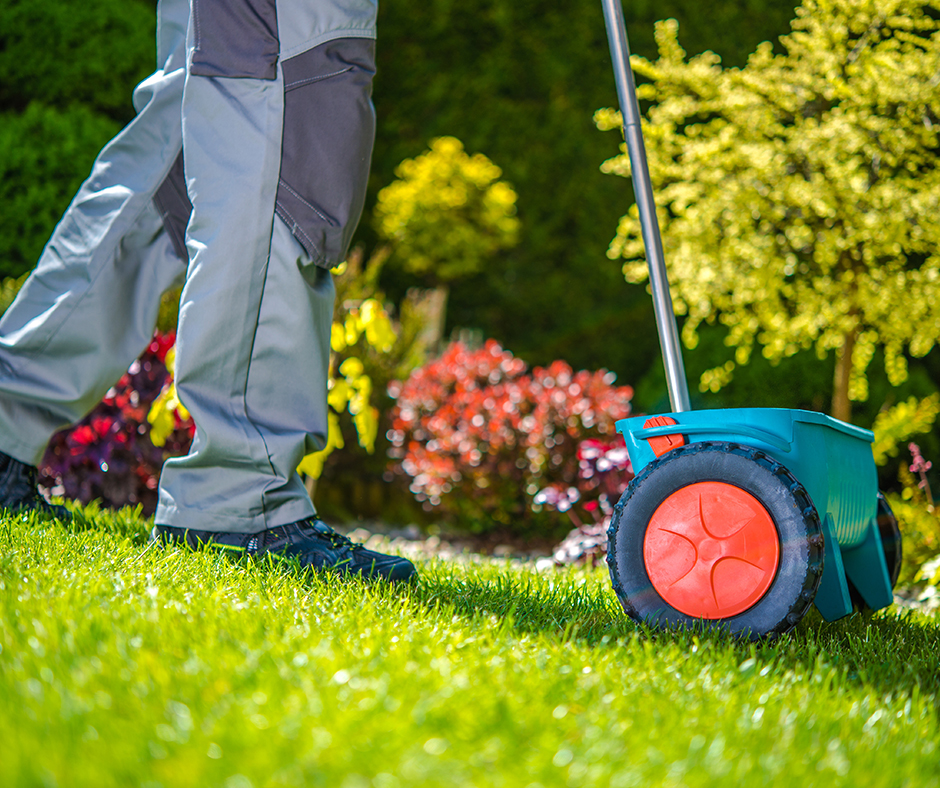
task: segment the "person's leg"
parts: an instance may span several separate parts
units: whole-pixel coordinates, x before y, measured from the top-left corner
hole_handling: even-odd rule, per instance
[[[243,397],[238,398],[244,433],[221,434],[233,451],[250,426],[266,453],[266,465],[253,465],[245,458],[223,456],[211,439],[202,441],[204,407],[195,417],[198,432],[189,456],[166,461],[161,479],[160,502],[154,536],[167,542],[180,542],[195,548],[209,545],[231,551],[295,558],[303,565],[399,580],[412,578],[416,570],[409,560],[364,549],[340,536],[314,517],[312,504],[295,470],[304,454],[321,446],[326,432],[326,383],[329,359],[329,342],[334,290],[330,272],[308,262],[304,250],[281,219],[275,218],[269,259],[264,280]],[[236,530],[247,519],[237,505],[255,507],[255,518],[266,524],[252,531]],[[208,327],[208,345],[199,345],[200,352],[213,353],[212,327]],[[170,526],[166,520],[176,517],[189,525]],[[205,382],[205,396],[212,398],[212,386]],[[209,422],[219,434],[218,422]],[[207,371],[197,364],[199,376]]]
[[[133,99],[139,115],[99,153],[91,173],[53,233],[36,267],[0,323],[0,506],[31,505],[22,483],[29,482],[53,432],[85,416],[150,341],[162,293],[185,274],[185,265],[173,249],[153,200],[181,149],[180,106],[183,85],[187,7],[185,0],[163,0],[160,8],[158,54],[162,68],[138,86]]]
[[[193,212],[186,232],[191,262],[181,302],[176,364],[177,393],[198,427],[190,455],[167,461],[162,476],[156,521],[162,525],[211,531],[252,533],[312,516],[315,511],[295,469],[305,453],[323,446],[327,430],[326,394],[333,290],[327,269],[343,260],[361,211],[374,132],[371,92],[373,42],[369,38],[333,39],[284,60],[270,60],[279,43],[271,38],[273,23],[292,36],[317,20],[298,19],[297,2],[277,5],[271,4],[267,27],[263,12],[255,16],[249,29],[228,33],[241,41],[257,41],[235,52],[209,35],[197,42],[197,29],[189,31],[192,62],[183,97],[184,161]],[[202,2],[199,14],[203,31],[213,30],[215,2]]]
[[[183,277],[184,266],[173,250],[157,212],[149,202],[140,206],[132,227],[124,230],[121,241],[102,259],[92,259],[93,266],[49,265],[49,254],[24,287],[21,295],[0,322],[0,450],[27,464],[37,465],[53,432],[85,416],[147,345],[153,334],[161,294]]]
[[[168,540],[298,556],[305,565],[346,567],[398,578],[413,574],[411,563],[352,547],[320,524],[296,469],[304,454],[324,446],[327,429],[327,390],[333,287],[328,269],[343,260],[362,208],[374,130],[371,90],[373,46],[367,27],[344,39],[318,32],[313,45],[283,60],[284,42],[273,35],[277,29],[296,39],[303,25],[317,22],[310,9],[334,9],[334,3],[255,3],[253,15],[234,21],[218,3],[198,0],[189,35],[191,59],[183,97],[183,146],[186,180],[193,211],[185,235],[191,261],[181,301],[177,339],[176,378],[177,394],[196,422],[196,436],[188,456],[167,460],[161,476],[155,534]]]

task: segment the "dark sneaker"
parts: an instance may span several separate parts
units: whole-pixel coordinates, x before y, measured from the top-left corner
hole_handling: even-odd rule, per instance
[[[36,512],[46,517],[56,518],[63,521],[71,521],[72,515],[65,507],[48,503],[38,490],[37,481],[38,472],[36,467],[28,465],[0,452],[0,509],[16,512]]]
[[[259,557],[263,556],[295,558],[303,565],[318,570],[330,570],[348,574],[357,574],[367,578],[381,578],[392,581],[412,579],[416,573],[414,565],[407,559],[371,551],[341,535],[318,519],[309,518],[299,522],[266,530],[256,534],[223,533],[157,525],[153,528],[152,539],[167,544],[179,544],[195,549],[212,548]]]

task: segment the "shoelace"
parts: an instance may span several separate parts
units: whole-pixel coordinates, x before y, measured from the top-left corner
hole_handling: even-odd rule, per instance
[[[312,532],[314,535],[327,540],[334,547],[347,547],[354,551],[362,548],[362,545],[354,542],[347,537],[339,533],[321,521],[317,520],[307,520],[297,525],[302,532]]]
[[[363,545],[352,541],[347,537],[339,533],[321,521],[312,518],[307,520],[288,525],[273,528],[251,537],[243,545],[249,554],[259,554],[278,551],[291,543],[297,544],[298,537],[301,540],[326,541],[332,549],[347,549],[353,554],[363,549]]]

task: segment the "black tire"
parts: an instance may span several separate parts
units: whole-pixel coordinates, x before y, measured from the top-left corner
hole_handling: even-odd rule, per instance
[[[881,540],[881,544],[892,589],[896,586],[903,560],[903,540],[898,522],[883,493],[879,491],[877,509],[877,526]],[[854,606],[859,610],[870,610],[869,606],[865,603],[862,597],[850,580],[848,580],[850,596]]]
[[[790,631],[801,619],[812,603],[821,579],[824,557],[824,544],[819,517],[805,489],[785,467],[761,451],[732,443],[709,441],[678,447],[650,463],[631,483],[616,506],[609,531],[608,562],[614,589],[626,613],[636,620],[656,628],[691,627],[719,628],[736,636],[754,640]],[[663,502],[679,490],[701,482],[719,482],[749,493],[766,511],[779,540],[777,567],[764,594],[746,609],[728,617],[707,619],[686,614],[669,604],[655,588],[647,569],[644,549],[651,520]]]
[[[878,499],[877,522],[892,589],[895,587],[901,570],[903,557],[903,539],[898,521],[890,507],[883,493],[879,491]]]

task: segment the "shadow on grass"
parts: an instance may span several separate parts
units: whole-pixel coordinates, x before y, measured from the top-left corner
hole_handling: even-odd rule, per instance
[[[855,613],[836,622],[825,622],[814,609],[794,631],[776,639],[754,644],[735,640],[718,631],[656,631],[632,621],[623,613],[610,586],[594,578],[558,573],[539,574],[494,567],[472,567],[436,562],[422,569],[418,583],[389,587],[368,583],[363,595],[377,593],[401,595],[431,610],[446,608],[472,625],[523,635],[539,635],[562,642],[572,641],[592,648],[617,649],[638,641],[666,650],[696,650],[696,658],[718,661],[736,660],[743,675],[769,667],[774,673],[790,671],[804,675],[839,675],[838,684],[862,685],[879,694],[940,696],[940,619],[891,609],[877,613]],[[112,533],[142,545],[148,540],[149,524],[134,510],[86,511],[64,528],[76,531],[93,529]],[[283,572],[299,574],[310,586],[323,582],[298,566],[259,562],[260,583],[268,571],[283,578]]]
[[[908,611],[890,608],[876,613],[858,612],[834,622],[825,622],[814,608],[791,638],[791,645],[784,656],[796,667],[808,671],[823,663],[836,668],[844,675],[845,682],[869,686],[881,695],[896,694],[940,697],[940,619]]]
[[[413,599],[433,609],[445,604],[457,614],[478,624],[495,619],[502,630],[524,634],[537,634],[601,649],[623,648],[628,641],[644,641],[657,648],[695,650],[702,660],[735,658],[743,676],[768,668],[775,673],[836,675],[838,686],[857,684],[868,687],[879,695],[915,695],[940,697],[940,621],[913,612],[890,609],[877,613],[855,613],[836,622],[826,622],[814,609],[795,630],[774,640],[752,643],[732,638],[717,630],[655,631],[628,618],[622,611],[611,589],[597,582],[573,584],[566,578],[539,577],[509,572],[480,577],[456,570],[425,575],[411,593]]]
[[[456,614],[474,620],[497,618],[504,628],[523,634],[543,634],[563,640],[574,640],[591,646],[610,644],[622,639],[635,637],[646,630],[625,615],[610,591],[595,583],[572,584],[567,578],[554,583],[551,577],[522,574],[514,572],[489,573],[480,577],[454,569],[422,576],[413,593],[413,599],[433,609],[443,604],[453,608]]]

